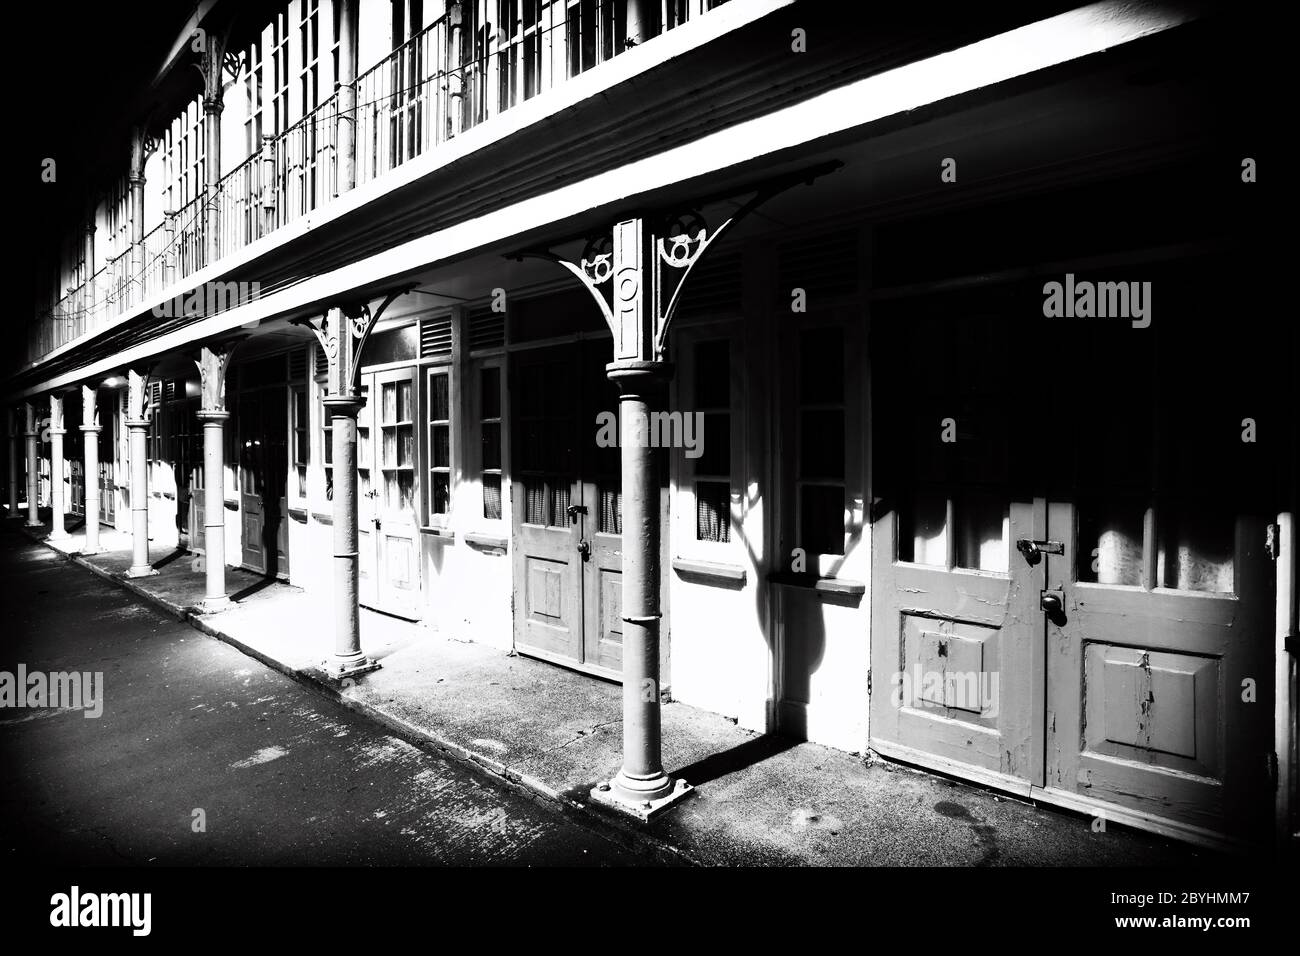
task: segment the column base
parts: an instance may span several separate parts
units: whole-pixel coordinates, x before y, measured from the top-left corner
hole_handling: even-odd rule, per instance
[[[380,663],[359,653],[354,656],[332,658],[323,663],[322,667],[327,677],[336,681],[340,681],[380,669]]]
[[[39,521],[40,520],[33,521],[29,519],[25,523],[24,527],[29,528],[43,528],[44,526],[43,522]]]
[[[88,548],[83,545],[79,552],[81,555],[86,556],[104,553],[107,549],[102,546],[97,546],[93,548]]]
[[[47,537],[47,541],[56,543],[65,542],[71,540],[73,536],[65,531],[61,533],[54,532],[52,531]]]
[[[639,781],[626,781],[621,772],[612,781],[602,782],[592,788],[589,795],[592,802],[635,818],[643,823],[647,823],[694,792],[694,788],[685,780],[678,778],[665,778],[668,787],[665,793],[662,787],[654,791],[645,792],[629,787],[625,783],[639,784]]]
[[[159,575],[158,570],[149,565],[142,566],[133,566],[129,568],[124,572],[124,576],[128,578],[138,578]]]
[[[205,597],[198,607],[199,612],[203,614],[211,614],[218,613],[227,609],[234,605],[227,594],[219,597]]]

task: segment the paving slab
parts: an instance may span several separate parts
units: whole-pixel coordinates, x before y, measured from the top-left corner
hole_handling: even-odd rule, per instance
[[[1098,833],[1089,817],[1033,804],[932,773],[787,738],[749,732],[725,717],[669,700],[662,709],[665,768],[694,785],[696,793],[646,826],[589,803],[589,788],[616,772],[622,759],[621,688],[616,684],[481,644],[450,640],[427,626],[362,609],[362,646],[383,668],[340,685],[328,680],[320,668],[334,643],[329,603],[290,585],[229,568],[230,609],[205,616],[194,610],[203,596],[203,576],[183,553],[156,556],[159,575],[126,581],[120,575],[130,563],[130,535],[104,530],[101,555],[79,556],[77,536],[54,547],[77,563],[134,591],[203,631],[340,700],[394,730],[489,771],[687,861],[706,865],[919,866],[1060,865],[1222,865],[1220,854],[1110,823]]]

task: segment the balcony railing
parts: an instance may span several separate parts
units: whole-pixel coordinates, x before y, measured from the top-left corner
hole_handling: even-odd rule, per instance
[[[370,182],[501,113],[559,85],[633,46],[629,31],[655,36],[722,4],[726,0],[669,0],[641,6],[656,8],[655,19],[628,24],[629,3],[600,0],[518,5],[534,12],[537,20],[495,27],[496,4],[479,0],[456,7],[359,76],[355,82],[355,184]],[[222,178],[213,192],[203,192],[180,209],[166,213],[163,221],[144,237],[138,262],[128,250],[110,261],[100,272],[64,297],[30,327],[27,361],[37,363],[55,350],[103,326],[208,265],[207,209],[216,207],[216,262],[331,202],[339,193],[338,119],[340,97],[338,92],[276,137],[263,139],[262,148]]]

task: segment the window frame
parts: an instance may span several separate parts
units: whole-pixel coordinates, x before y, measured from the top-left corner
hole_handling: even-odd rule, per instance
[[[730,507],[729,538],[726,542],[703,540],[698,537],[697,514],[698,502],[696,481],[718,481],[723,476],[703,475],[696,470],[696,460],[686,456],[684,448],[670,450],[670,479],[675,499],[671,504],[672,552],[675,558],[747,565],[743,534],[745,478],[744,340],[742,320],[730,320],[693,325],[673,330],[676,369],[672,407],[686,414],[705,410],[696,407],[695,376],[698,346],[722,340],[728,341],[729,395],[730,473],[727,477]]]
[[[457,489],[456,476],[457,469],[458,439],[456,425],[456,376],[453,364],[449,361],[420,366],[421,396],[424,424],[421,444],[425,450],[420,469],[428,479],[425,490],[421,497],[420,513],[424,527],[446,529],[455,518]],[[435,420],[433,412],[434,379],[444,375],[447,381],[448,418]],[[448,456],[446,466],[434,465],[433,434],[436,427],[446,427],[448,439]],[[435,490],[435,474],[447,474],[447,512],[436,512],[432,509]]]

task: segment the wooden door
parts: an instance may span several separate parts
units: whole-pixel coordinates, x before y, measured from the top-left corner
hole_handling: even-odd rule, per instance
[[[1030,563],[1015,549],[1015,541],[1046,539],[1046,504],[1021,477],[1035,468],[1035,432],[1026,417],[1034,399],[1016,392],[1012,370],[1020,367],[1025,344],[1022,331],[1002,316],[995,302],[876,308],[872,338],[877,492],[873,541],[873,634],[871,684],[871,744],[884,754],[1026,793],[1042,781],[1042,615],[1039,607],[1043,562]]]
[[[239,457],[239,476],[241,539],[241,562],[245,567],[264,574],[267,569],[265,534],[264,497],[266,473],[262,427],[262,391],[246,391],[239,396],[237,406]]]
[[[579,385],[576,348],[565,347],[530,351],[516,356],[512,368],[514,383],[510,391],[514,433],[512,448],[514,459],[512,487],[514,524],[513,560],[515,647],[522,652],[572,666],[584,660],[583,484],[578,475]]]
[[[375,547],[375,571],[378,608],[391,613],[412,618],[419,617],[420,591],[420,554],[417,511],[419,489],[415,429],[415,369],[407,368],[374,374],[370,392],[373,402],[373,454],[377,456],[372,477],[375,481],[373,532]]]
[[[582,466],[582,502],[586,510],[581,516],[581,533],[588,546],[583,564],[584,644],[582,662],[587,669],[615,679],[622,678],[622,578],[621,460],[618,446],[598,447],[595,442],[597,413],[607,411],[619,415],[618,391],[605,374],[605,358],[609,349],[608,341],[584,342],[580,355],[582,377],[580,445]]]
[[[379,511],[375,500],[379,492],[374,467],[373,423],[375,416],[372,400],[374,375],[362,376],[361,393],[365,401],[358,412],[356,453],[357,467],[358,536],[359,565],[358,570],[359,601],[362,605],[373,608],[378,607],[377,556],[377,539],[374,526]]]
[[[1264,447],[1242,440],[1242,408],[1270,410],[1270,403],[1253,397],[1251,349],[1248,329],[1222,340],[1215,319],[1238,304],[1229,290],[1222,313],[1211,306],[1214,293],[1189,274],[1156,276],[1167,314],[1178,319],[1141,332],[1125,327],[1073,329],[1068,332],[1073,359],[1049,393],[1051,420],[1071,440],[1058,458],[1059,476],[1048,511],[1048,536],[1061,543],[1061,553],[1046,555],[1046,586],[1060,603],[1060,612],[1047,616],[1046,785],[1049,796],[1099,816],[1169,827],[1172,831],[1249,840],[1266,838],[1271,822],[1273,568],[1265,551],[1272,473]]]

